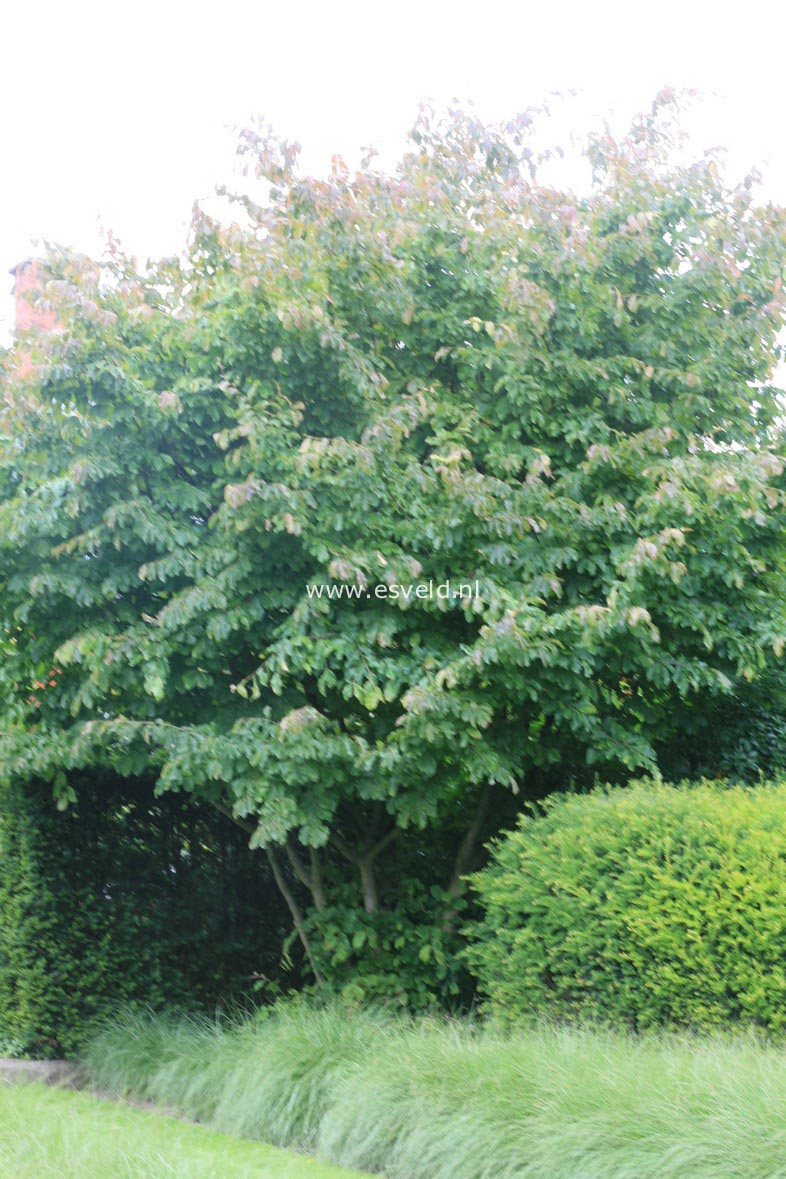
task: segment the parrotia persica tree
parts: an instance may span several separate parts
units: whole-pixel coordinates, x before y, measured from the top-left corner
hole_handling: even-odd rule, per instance
[[[682,712],[695,718],[762,672],[786,640],[781,406],[770,384],[782,319],[786,221],[782,209],[757,206],[751,181],[729,190],[711,156],[685,164],[674,146],[668,95],[620,141],[601,136],[588,144],[592,181],[582,196],[540,182],[535,116],[490,128],[461,113],[421,114],[400,167],[388,176],[370,159],[353,175],[338,158],[326,180],[299,176],[296,149],[259,130],[244,133],[240,153],[269,187],[265,203],[239,200],[240,224],[227,228],[196,212],[188,255],[142,275],[116,251],[101,266],[54,253],[45,290],[63,328],[36,344],[31,371],[15,377],[9,357],[1,462],[2,763],[6,774],[50,778],[62,806],[71,798],[70,771],[88,765],[156,775],[161,788],[194,792],[249,826],[252,843],[268,852],[313,974],[362,994],[396,994],[415,1004],[456,989],[452,954],[464,873],[475,866],[478,845],[526,799],[568,784],[584,766],[606,775],[657,768],[655,749],[679,739]],[[472,597],[438,594],[471,582]]]

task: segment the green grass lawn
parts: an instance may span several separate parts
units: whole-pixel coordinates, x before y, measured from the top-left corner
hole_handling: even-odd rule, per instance
[[[299,1154],[230,1137],[162,1115],[126,1107],[82,1093],[60,1090],[37,1084],[0,1085],[0,1176],[4,1179],[44,1179],[49,1176],[67,1179],[268,1179],[349,1179],[358,1173]]]

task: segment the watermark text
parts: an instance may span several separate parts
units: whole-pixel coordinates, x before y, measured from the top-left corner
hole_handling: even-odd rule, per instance
[[[371,585],[321,583],[307,585],[307,594],[310,599],[346,600],[361,600],[372,599],[408,603],[415,600],[469,601],[480,597],[480,588],[478,580],[459,582],[429,580],[420,582],[404,584],[394,583],[379,583]]]

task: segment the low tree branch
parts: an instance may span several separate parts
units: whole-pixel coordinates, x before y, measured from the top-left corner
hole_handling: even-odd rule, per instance
[[[221,814],[243,830],[250,834],[254,834],[256,830],[256,825],[252,822],[236,816],[230,808],[221,803],[213,800],[210,804]]]
[[[474,816],[471,823],[464,836],[458,850],[451,879],[448,885],[448,893],[452,896],[457,896],[461,888],[461,879],[471,868],[474,853],[486,815],[492,794],[492,787],[491,783],[486,783],[482,788]]]
[[[327,899],[324,887],[324,883],[322,869],[322,863],[318,849],[310,847],[309,851],[311,867],[311,875],[312,885],[311,889],[315,905],[319,912],[323,912],[327,905]]]
[[[305,926],[303,914],[285,878],[278,855],[271,847],[266,847],[266,852],[276,884],[290,912],[295,929],[317,983],[321,985],[326,981],[316,965],[310,941]],[[247,832],[253,835],[256,830],[256,825],[233,814],[232,810],[219,802],[213,801],[212,804],[220,813]],[[294,868],[296,862],[292,860]],[[291,849],[287,847],[288,854]]]
[[[458,849],[451,878],[447,887],[449,899],[454,900],[460,895],[463,876],[472,869],[475,851],[487,813],[492,794],[492,783],[486,783],[481,790],[475,813]],[[442,927],[444,932],[450,932],[455,926],[458,915],[455,906],[447,904],[443,920]]]
[[[291,838],[286,839],[285,848],[288,858],[297,877],[300,881],[309,891],[313,891],[313,888],[310,875],[294,846]]]
[[[360,857],[356,850],[337,832],[331,832],[330,840],[343,856],[352,863],[359,864]]]
[[[316,965],[309,937],[306,931],[303,915],[296,900],[289,887],[284,876],[279,858],[274,850],[270,846],[266,849],[276,883],[288,907],[297,933],[317,983],[321,985],[326,981]]]
[[[367,854],[369,859],[373,859],[380,855],[385,849],[399,834],[400,828],[394,825],[370,850]]]

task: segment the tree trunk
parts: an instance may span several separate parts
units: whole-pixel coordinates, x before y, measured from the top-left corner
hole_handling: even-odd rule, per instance
[[[373,865],[373,858],[369,856],[361,857],[357,861],[360,873],[364,907],[366,912],[376,912],[378,908],[378,898],[376,882]]]

